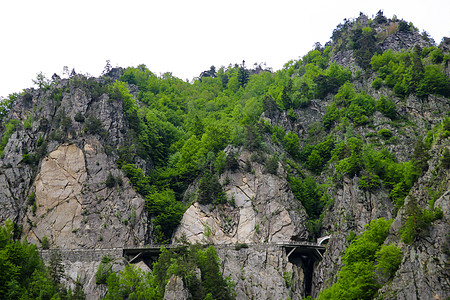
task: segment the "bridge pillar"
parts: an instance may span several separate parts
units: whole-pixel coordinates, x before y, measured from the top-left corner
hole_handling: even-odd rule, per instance
[[[286,244],[282,246],[285,248],[286,253],[286,257],[290,263],[291,263],[302,269],[304,275],[303,288],[305,292],[305,297],[310,296],[312,289],[312,278],[314,270],[314,267],[319,260],[323,259],[322,254],[325,250],[325,247],[314,244],[301,244],[297,245],[293,244]]]

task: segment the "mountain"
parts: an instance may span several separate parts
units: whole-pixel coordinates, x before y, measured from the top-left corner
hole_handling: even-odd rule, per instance
[[[249,69],[244,63],[217,68],[213,66],[189,83],[167,73],[157,76],[145,66],[112,69],[108,63],[99,79],[73,72],[68,78],[37,76],[38,89],[26,89],[1,100],[0,187],[0,248],[0,298],[41,298],[37,282],[46,282],[48,299],[56,294],[69,299],[91,298],[122,299],[302,299],[309,296],[320,299],[445,299],[450,296],[449,274],[450,136],[450,39],[444,38],[439,46],[426,34],[404,20],[385,18],[380,10],[373,20],[362,14],[337,26],[328,44],[317,46],[300,59],[287,62],[283,69],[275,72],[258,64]],[[40,264],[34,243],[49,267]]]

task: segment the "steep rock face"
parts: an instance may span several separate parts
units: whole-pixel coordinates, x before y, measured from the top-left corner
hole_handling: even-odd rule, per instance
[[[191,296],[189,292],[185,287],[182,278],[178,276],[174,275],[169,279],[169,280],[166,286],[164,296],[164,300],[185,300],[190,299]]]
[[[107,161],[105,153],[97,152],[99,145],[94,138],[90,144],[86,143],[83,150],[74,145],[61,145],[44,159],[35,181],[35,189],[37,209],[35,214],[28,212],[25,230],[29,240],[39,244],[44,235],[48,235],[51,246],[55,248],[90,248],[121,247],[144,242],[146,218],[144,212],[144,200],[136,194],[126,181],[119,192],[116,188],[108,188],[103,185],[107,175],[114,170],[114,166],[109,166],[104,170],[93,168],[96,176],[89,176],[85,166],[91,166],[92,161],[103,162]],[[120,173],[117,169],[115,173]],[[29,226],[30,222],[34,226]]]
[[[298,134],[299,136],[306,135],[309,129],[313,124],[317,122],[321,122],[322,118],[326,111],[327,103],[326,101],[315,100],[311,100],[309,106],[303,109],[294,110],[295,115],[295,119],[289,118],[287,111],[281,111],[277,110],[269,113],[265,112],[261,115],[265,122],[266,121],[272,126],[278,126],[283,128],[287,132],[293,132]]]
[[[299,300],[304,298],[305,294],[305,276],[302,263],[301,262],[294,264],[289,261],[284,250],[280,247],[261,244],[238,250],[227,247],[217,247],[217,253],[222,263],[222,272],[224,276],[229,276],[236,284],[236,288],[237,299],[288,299]]]
[[[380,45],[380,48],[384,51],[390,49],[394,51],[399,51],[403,49],[408,49],[412,48],[417,45],[422,48],[432,46],[431,42],[424,39],[417,31],[411,30],[412,31],[401,32],[397,32],[394,34],[388,35]]]
[[[76,76],[69,80],[61,80],[48,89],[29,89],[19,96],[7,119],[21,120],[5,147],[3,157],[0,161],[0,223],[9,218],[23,226],[23,237],[40,246],[44,236],[48,238],[50,249],[63,249],[68,252],[89,249],[97,250],[136,245],[141,245],[148,240],[147,225],[147,215],[144,208],[145,200],[136,193],[124,175],[117,167],[115,163],[117,159],[114,150],[124,142],[128,124],[123,116],[122,101],[111,101],[100,85],[106,86],[105,79],[85,78],[81,76]],[[102,257],[74,257],[63,262],[68,282],[71,286],[78,276],[82,277],[88,297],[97,298],[105,294],[101,287],[95,284],[95,273]],[[97,122],[95,127],[89,130],[85,129],[89,118]],[[108,175],[113,178],[113,184],[107,184]],[[116,269],[124,268],[122,262],[117,264]],[[25,125],[25,120],[32,125]]]
[[[23,205],[28,193],[28,191],[33,179],[33,168],[30,166],[22,162],[23,158],[23,148],[32,143],[33,138],[29,133],[25,132],[17,131],[10,137],[9,141],[4,150],[4,158],[0,162],[0,222],[4,222],[8,219],[18,222],[22,212]]]
[[[37,209],[35,215],[40,216],[35,220],[36,228],[31,231],[37,236],[46,234],[50,232],[56,234],[50,237],[51,244],[63,248],[68,248],[73,240],[68,238],[70,233],[76,228],[80,228],[82,219],[81,213],[82,209],[80,195],[81,197],[82,184],[85,183],[87,176],[84,161],[83,152],[75,145],[69,145],[67,146],[61,146],[49,154],[43,161],[41,165],[41,169],[35,181]],[[32,236],[28,236],[32,242],[39,243]]]
[[[331,237],[327,245],[327,250],[322,259],[314,269],[315,271],[313,278],[313,290],[318,291],[329,285],[336,279],[337,273],[342,265],[341,261],[341,257],[349,243],[346,239],[348,235],[351,231],[358,233],[362,232],[366,224],[370,223],[371,220],[380,218],[391,219],[393,216],[393,205],[389,199],[387,192],[380,188],[378,190],[371,192],[360,190],[358,186],[358,177],[351,179],[344,176],[342,187],[332,193],[335,195],[333,207],[332,205],[326,213],[323,221],[324,235],[330,234]],[[318,295],[314,291],[313,295]]]
[[[283,168],[279,165],[277,175],[265,173],[263,166],[255,162],[251,164],[253,172],[244,172],[245,162],[251,160],[251,153],[245,150],[239,156],[240,169],[236,171],[227,171],[219,177],[223,183],[228,199],[234,199],[235,206],[227,205],[220,207],[210,207],[206,205],[201,205],[196,202],[187,209],[174,236],[174,242],[185,237],[190,243],[212,243],[218,245],[217,250],[222,263],[224,276],[230,276],[233,281],[237,283],[236,290],[238,299],[284,299],[290,297],[294,299],[302,299],[305,295],[303,266],[301,262],[297,264],[289,262],[284,249],[274,245],[278,243],[289,242],[293,240],[306,240],[309,234],[306,226],[307,216],[299,201],[294,196],[289,188]],[[287,285],[285,277],[292,281],[296,284],[292,287]],[[243,248],[238,250],[244,244]]]
[[[323,220],[323,230],[322,235],[331,235],[322,261],[314,268],[313,283],[313,295],[317,295],[319,291],[335,282],[337,278],[337,273],[342,265],[341,257],[350,242],[346,240],[352,230],[355,233],[362,233],[364,226],[374,219],[382,217],[389,219],[394,219],[392,236],[386,241],[399,243],[402,220],[402,209],[396,216],[393,204],[389,198],[389,191],[382,187],[370,192],[361,190],[358,185],[359,177],[350,178],[344,177],[342,186],[329,192],[334,196],[334,205],[327,210]],[[399,270],[394,278],[392,287],[401,286],[402,293],[407,293],[402,296],[399,289],[385,287],[382,291],[391,293],[391,298],[396,299],[395,293],[399,292],[398,299],[426,299],[430,295],[448,295],[448,291],[444,288],[445,284],[436,282],[429,288],[428,284],[436,280],[441,281],[448,276],[443,270],[446,261],[444,257],[439,258],[440,264],[436,259],[429,258],[442,252],[448,242],[445,232],[450,230],[448,218],[440,221],[435,221],[437,227],[430,227],[430,237],[425,240],[417,242],[410,246],[400,243],[405,254]],[[448,101],[444,98],[431,96],[427,101],[422,101],[411,95],[406,100],[400,113],[415,125],[401,128],[403,135],[397,127],[387,127],[387,119],[378,114],[374,119],[375,129],[388,128],[398,137],[398,141],[394,143],[386,143],[385,147],[395,154],[398,160],[402,162],[412,159],[413,149],[418,137],[426,135],[428,128],[441,122],[439,116],[450,109]],[[436,184],[432,189],[441,189],[444,196],[448,192],[450,179],[448,173],[436,173],[440,164],[439,160],[445,147],[449,148],[448,139],[436,141],[429,154],[432,159],[428,162],[429,166],[428,171],[420,177],[409,194],[420,200],[421,208],[427,208],[430,199],[429,188]],[[435,206],[441,206],[445,216],[448,210],[447,198],[443,196],[435,201]],[[354,131],[363,136],[368,133],[361,128]],[[413,286],[413,277],[423,283]],[[416,257],[410,257],[412,252]],[[445,237],[439,239],[439,235]]]
[[[403,257],[402,262],[391,284],[384,286],[379,292],[379,299],[412,299],[416,300],[421,299],[448,299],[450,292],[449,252],[443,248],[448,247],[449,242],[448,233],[450,229],[448,215],[442,220],[436,221],[429,230],[428,236],[416,242],[410,246],[402,245]],[[447,206],[450,202],[450,193],[447,193],[443,199],[436,204],[446,202]]]
[[[228,205],[211,209],[207,206],[194,203],[186,210],[180,225],[174,235],[175,240],[180,238],[184,235],[192,243],[205,241],[217,244],[252,243],[272,243],[297,239],[308,239],[308,231],[305,225],[307,218],[303,208],[291,192],[283,170],[280,164],[278,175],[269,174],[264,172],[264,167],[257,163],[252,163],[253,172],[249,173],[241,171],[232,172],[228,171],[221,175],[221,180],[224,184],[224,188],[229,199],[234,199],[235,207]],[[245,161],[250,160],[251,152],[243,151],[239,158],[241,170],[245,168]]]
[[[399,51],[405,49],[411,49],[418,45],[421,48],[433,46],[433,41],[421,34],[414,28],[410,28],[409,25],[401,29],[400,23],[405,21],[384,18],[385,22],[371,22],[366,15],[362,14],[357,19],[344,19],[344,24],[340,24],[337,29],[333,32],[333,39],[331,43],[332,48],[336,47],[339,51],[333,50],[331,53],[330,61],[335,62],[342,66],[350,68],[354,74],[358,70],[362,71],[356,62],[353,45],[349,42],[354,36],[349,36],[352,31],[366,27],[370,27],[374,34],[374,38],[376,41],[377,52],[381,53],[386,50],[390,49],[394,51]]]
[[[405,204],[394,220],[390,233],[386,243],[397,242],[403,252],[403,258],[400,266],[393,279],[391,284],[385,286],[379,291],[380,298],[387,299],[447,299],[450,295],[450,213],[450,173],[448,169],[442,168],[440,159],[445,149],[450,149],[450,141],[448,137],[444,138],[438,136],[429,152],[431,158],[428,162],[429,168],[419,179],[412,189],[409,195],[405,200]],[[406,216],[405,212],[411,201],[415,200],[421,209],[430,208],[430,200],[437,197],[433,206],[442,210],[443,216],[431,223],[429,227],[425,227],[411,245],[398,241]],[[431,193],[438,191],[437,196]]]

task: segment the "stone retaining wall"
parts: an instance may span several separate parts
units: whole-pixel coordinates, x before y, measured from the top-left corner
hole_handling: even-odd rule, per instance
[[[48,262],[53,251],[54,252],[59,252],[61,255],[62,261],[65,262],[100,262],[104,256],[108,256],[114,259],[119,259],[123,257],[123,248],[114,248],[112,249],[61,249],[41,250],[40,253],[45,262]]]

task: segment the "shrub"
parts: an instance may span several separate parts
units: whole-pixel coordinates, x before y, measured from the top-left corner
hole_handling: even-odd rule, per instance
[[[377,78],[372,82],[372,86],[371,84],[372,88],[374,88],[376,90],[380,89],[382,87],[383,81],[381,78]]]
[[[291,287],[293,282],[292,283],[293,277],[293,272],[283,272],[283,278],[285,282],[286,287],[289,288]]]
[[[442,217],[442,211],[440,208],[432,209],[422,209],[418,204],[416,198],[410,196],[409,202],[406,206],[404,218],[401,230],[400,231],[402,240],[407,244],[411,244],[417,239],[426,236],[428,233],[428,229],[432,222]]]
[[[392,133],[391,130],[383,128],[378,131],[378,135],[382,137],[382,138],[387,140],[388,139],[392,137]]]
[[[74,120],[77,122],[81,123],[85,121],[85,118],[83,114],[79,111],[79,113],[78,111],[74,117]]]
[[[442,157],[441,158],[441,167],[445,169],[450,169],[450,153],[449,149],[446,148],[443,153]]]
[[[442,122],[442,126],[443,132],[441,136],[442,139],[444,139],[450,136],[450,119],[449,117],[445,117]]]
[[[35,203],[36,197],[35,192],[33,192],[28,196],[27,205],[33,205]]]
[[[378,272],[382,273],[384,277],[390,278],[393,276],[400,265],[402,258],[403,253],[402,253],[401,249],[393,244],[387,245],[382,245],[380,249],[375,253],[375,257],[377,262],[375,268]]]
[[[404,32],[412,30],[411,29],[409,25],[406,21],[402,20],[400,20],[398,24],[398,28],[399,32],[405,31]]]
[[[251,173],[252,172],[252,168],[251,161],[247,158],[245,162],[245,166],[244,170],[248,173]]]
[[[386,97],[382,96],[376,103],[376,109],[382,113],[385,116],[391,119],[393,119],[395,118],[397,113],[396,108],[396,106],[394,102],[386,99]]]
[[[339,111],[335,103],[333,103],[329,106],[328,106],[325,114],[323,117],[323,125],[326,129],[330,129],[336,120],[337,121],[339,118]]]
[[[297,134],[293,132],[290,132],[284,136],[283,139],[283,146],[286,151],[296,159],[299,155],[299,148],[300,140]]]
[[[430,55],[431,57],[431,61],[435,64],[439,64],[443,62],[444,58],[444,56],[442,50],[438,48],[436,48],[436,49],[432,51]]]
[[[271,174],[276,175],[277,174],[278,166],[278,158],[274,153],[267,161],[265,167],[266,172]]]
[[[99,266],[95,275],[96,284],[106,284],[107,282],[108,277],[113,273],[112,269],[112,265],[108,262],[104,263],[102,258],[102,261]]]
[[[237,250],[238,251],[242,249],[249,248],[248,244],[244,243],[236,243],[235,246],[235,250]]]
[[[102,135],[105,133],[103,127],[102,122],[98,119],[93,116],[89,116],[91,117],[88,117],[85,123],[84,131],[87,133],[92,134],[97,134]]]
[[[383,243],[387,236],[392,220],[388,221],[381,217],[380,219],[371,221],[370,224],[366,225],[364,233],[353,240],[342,257],[342,261],[344,265],[338,273],[338,280],[330,287],[323,290],[319,295],[317,299],[372,299],[381,285],[376,280],[375,271],[378,271],[389,276],[397,270],[401,256],[401,252],[396,246],[392,245],[384,246]]]
[[[34,166],[38,164],[39,162],[39,157],[35,154],[24,153],[22,157],[22,162],[29,165]]]
[[[25,120],[24,125],[24,129],[28,129],[27,130],[32,128],[32,124],[33,120],[32,118],[27,118],[29,119]]]
[[[116,184],[116,178],[111,174],[113,173],[109,172],[106,179],[105,183],[108,188],[111,188],[115,186]]]
[[[4,149],[6,146],[11,136],[15,131],[17,126],[20,122],[17,120],[10,120],[10,121],[5,124],[4,123],[5,130],[3,134],[2,138],[0,142],[0,157],[3,153]]]
[[[308,169],[316,173],[320,173],[323,164],[323,160],[319,153],[315,148],[308,157],[307,162]]]
[[[43,249],[49,249],[50,245],[50,244],[47,237],[45,236],[44,235],[41,241],[42,250]]]
[[[224,192],[217,176],[208,171],[206,171],[200,181],[198,191],[198,196],[197,201],[201,204],[222,204],[226,202],[226,196]]]
[[[33,216],[36,216],[37,206],[35,201],[32,205],[32,212]]]

